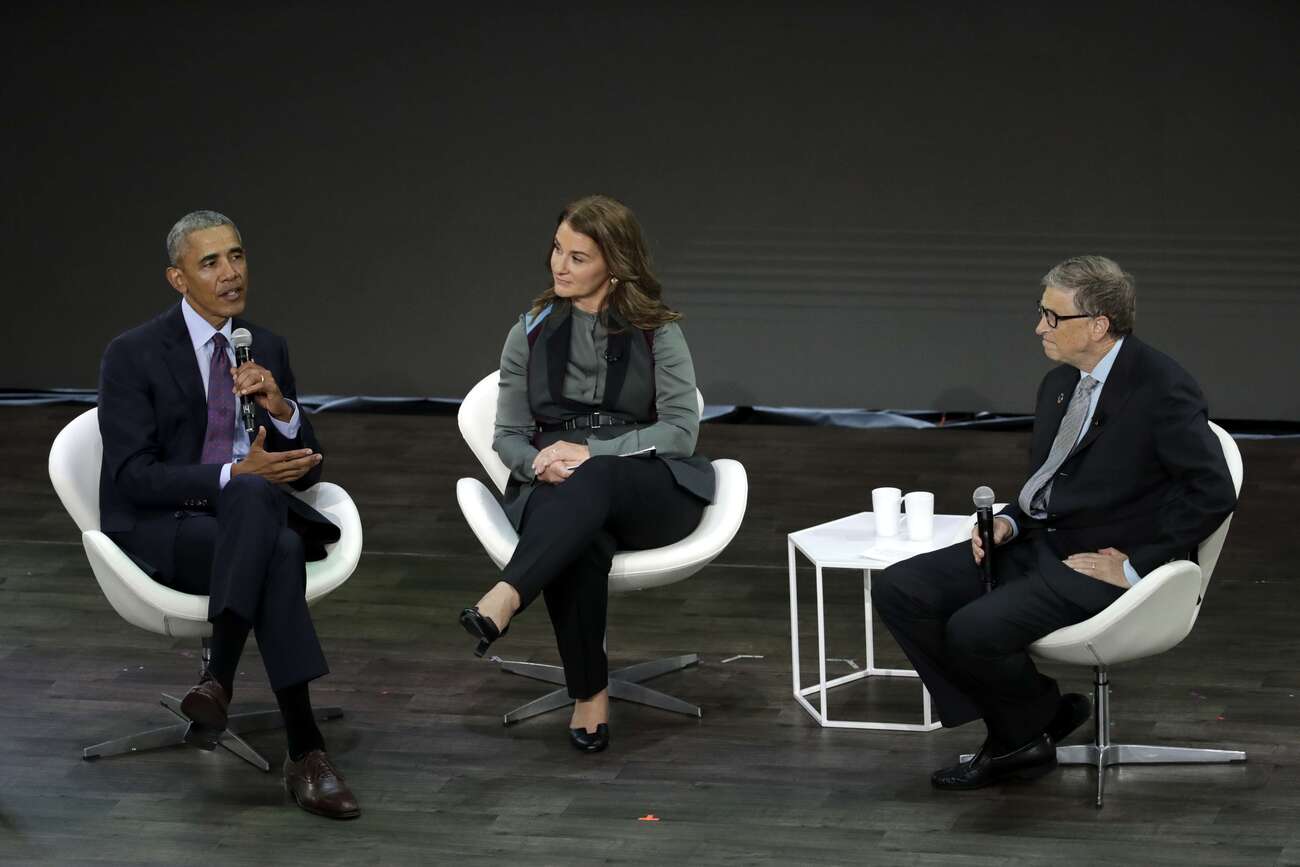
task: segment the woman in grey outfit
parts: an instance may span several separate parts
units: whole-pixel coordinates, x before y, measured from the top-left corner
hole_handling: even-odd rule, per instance
[[[675,312],[664,305],[639,224],[629,208],[607,196],[589,196],[571,204],[560,214],[549,257],[551,283],[508,333],[502,356],[493,448],[511,471],[503,506],[521,539],[499,582],[459,617],[463,627],[478,640],[478,655],[505,632],[512,617],[542,594],[554,627],[569,694],[576,700],[568,734],[576,749],[593,753],[609,744],[607,666],[604,646],[609,570],[615,551],[654,548],[677,542],[695,529],[715,490],[710,461],[694,452],[700,420],[693,364]]]

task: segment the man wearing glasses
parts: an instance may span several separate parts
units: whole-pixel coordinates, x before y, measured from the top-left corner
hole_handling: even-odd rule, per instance
[[[1082,694],[1061,695],[1056,682],[1037,671],[1026,648],[1044,635],[1097,614],[1156,567],[1174,558],[1194,558],[1196,548],[1235,507],[1235,492],[1219,442],[1208,426],[1208,407],[1195,380],[1174,361],[1133,336],[1135,296],[1134,280],[1113,261],[1099,256],[1079,256],[1060,263],[1043,277],[1036,330],[1048,358],[1061,363],[1046,375],[1038,390],[1029,475],[1017,498],[994,519],[994,589],[985,595],[979,567],[984,554],[977,532],[970,541],[901,562],[875,577],[872,602],[928,686],[946,728],[983,718],[989,733],[972,760],[934,772],[931,783],[940,789],[973,789],[1011,779],[1033,779],[1056,768],[1055,746],[1090,717],[1090,703]]]

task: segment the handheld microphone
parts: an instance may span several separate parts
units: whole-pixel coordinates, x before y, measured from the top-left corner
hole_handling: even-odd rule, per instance
[[[252,344],[252,336],[248,329],[240,327],[232,332],[231,341],[234,348],[236,367],[252,360],[251,348]],[[255,408],[254,400],[249,395],[240,395],[239,400],[242,422],[245,430],[251,439],[256,431]]]
[[[977,523],[984,554],[981,566],[986,594],[994,588],[992,564],[994,540],[992,507],[995,501],[995,494],[989,486],[981,486],[973,492],[973,501],[976,508]]]

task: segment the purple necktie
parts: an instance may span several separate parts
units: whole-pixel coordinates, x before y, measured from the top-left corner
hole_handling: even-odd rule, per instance
[[[209,372],[207,396],[207,424],[201,460],[202,464],[222,464],[231,463],[233,456],[235,400],[229,359],[226,353],[227,340],[219,331],[210,339],[213,349]]]

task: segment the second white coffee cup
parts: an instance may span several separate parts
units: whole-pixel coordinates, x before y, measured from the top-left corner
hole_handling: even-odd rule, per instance
[[[906,514],[907,537],[914,541],[921,541],[928,540],[933,536],[934,520],[934,496],[932,492],[917,491],[908,493],[903,498]]]

